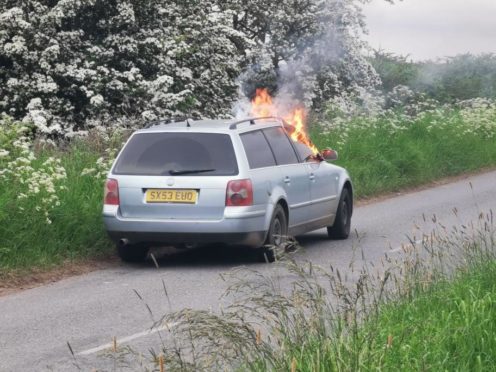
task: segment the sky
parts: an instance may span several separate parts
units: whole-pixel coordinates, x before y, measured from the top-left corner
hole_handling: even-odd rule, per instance
[[[411,59],[416,60],[434,59],[469,52],[476,54],[486,52],[496,53],[496,0],[404,0],[393,5],[383,0],[374,0],[364,7],[369,34],[366,38],[374,49],[381,49],[403,55],[409,55]]]

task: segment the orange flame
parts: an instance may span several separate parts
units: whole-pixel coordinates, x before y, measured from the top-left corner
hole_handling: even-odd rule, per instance
[[[302,107],[297,107],[290,112],[282,115],[274,104],[271,96],[266,88],[256,89],[256,94],[252,101],[251,114],[255,117],[266,117],[271,116],[282,117],[290,125],[295,129],[289,134],[292,140],[296,142],[300,142],[310,147],[315,154],[319,153],[318,149],[313,144],[306,133],[305,122],[306,110]]]
[[[275,107],[273,104],[272,98],[266,88],[261,89],[256,89],[256,94],[252,101],[252,115],[255,117],[262,117],[275,116]]]

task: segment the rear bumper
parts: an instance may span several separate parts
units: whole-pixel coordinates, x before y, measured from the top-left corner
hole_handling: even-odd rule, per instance
[[[118,231],[108,231],[110,238],[116,243],[123,239],[127,239],[129,244],[142,243],[152,246],[157,245],[193,244],[223,243],[236,245],[240,245],[254,247],[258,247],[262,245],[265,238],[265,233],[261,231],[257,232],[239,233],[228,233],[224,234],[214,233],[172,233],[150,232]]]
[[[266,211],[261,209],[255,210],[251,208],[246,210],[239,208],[226,210],[224,217],[218,220],[205,220],[149,219],[151,220],[126,218],[120,215],[118,208],[105,206],[103,216],[104,222],[108,233],[111,239],[116,242],[122,239],[126,239],[131,243],[146,243],[150,245],[159,244],[163,245],[184,243],[188,244],[207,243],[222,243],[251,246],[261,246],[265,240]]]

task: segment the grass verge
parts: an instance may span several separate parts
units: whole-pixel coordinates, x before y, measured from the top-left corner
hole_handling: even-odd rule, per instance
[[[468,271],[460,273],[451,281],[438,282],[427,291],[413,298],[382,306],[378,318],[365,323],[356,339],[346,339],[342,349],[354,349],[345,343],[358,342],[369,342],[367,363],[361,367],[365,369],[408,370],[448,370],[485,371],[494,370],[496,362],[496,261],[470,267]],[[312,370],[313,364],[309,355],[302,355],[301,364],[303,370]],[[336,354],[332,349],[323,359],[323,363],[330,366],[335,365]]]
[[[68,150],[41,150],[31,165],[36,171],[50,157],[59,158],[66,172],[66,178],[57,185],[58,206],[51,203],[49,212],[50,224],[44,212],[42,199],[49,197],[43,188],[37,193],[25,198],[18,198],[25,186],[17,180],[0,182],[0,276],[8,277],[14,270],[21,273],[31,268],[51,269],[65,261],[73,262],[88,258],[108,255],[112,251],[102,223],[101,214],[103,191],[102,178],[81,175],[83,169],[93,167],[100,155],[83,143],[74,143]]]
[[[367,118],[353,120],[347,124],[346,131],[339,127],[326,131],[314,130],[312,137],[318,148],[338,148],[340,159],[335,163],[348,169],[353,180],[357,197],[367,197],[421,185],[446,177],[495,166],[496,162],[496,152],[495,139],[484,132],[470,131],[466,129],[466,124],[457,112],[447,114],[442,120],[450,124],[442,125],[433,124],[440,119],[429,115],[417,119],[412,122],[401,122],[396,128],[390,119],[379,119],[372,124]]]

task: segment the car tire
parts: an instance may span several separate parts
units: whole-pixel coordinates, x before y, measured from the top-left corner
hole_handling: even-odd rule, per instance
[[[117,251],[118,255],[122,261],[130,263],[134,263],[141,262],[145,260],[148,254],[149,248],[146,246],[138,244],[131,244],[123,245],[117,244]]]
[[[336,213],[334,224],[332,226],[328,226],[327,229],[329,238],[334,239],[347,239],[350,234],[351,226],[352,204],[351,195],[348,189],[344,188],[342,191],[338,207]]]
[[[278,204],[275,209],[272,216],[267,235],[264,245],[260,251],[260,257],[259,257],[262,262],[274,262],[276,259],[276,248],[283,244],[287,238],[288,230],[288,223],[286,214],[282,206]]]

